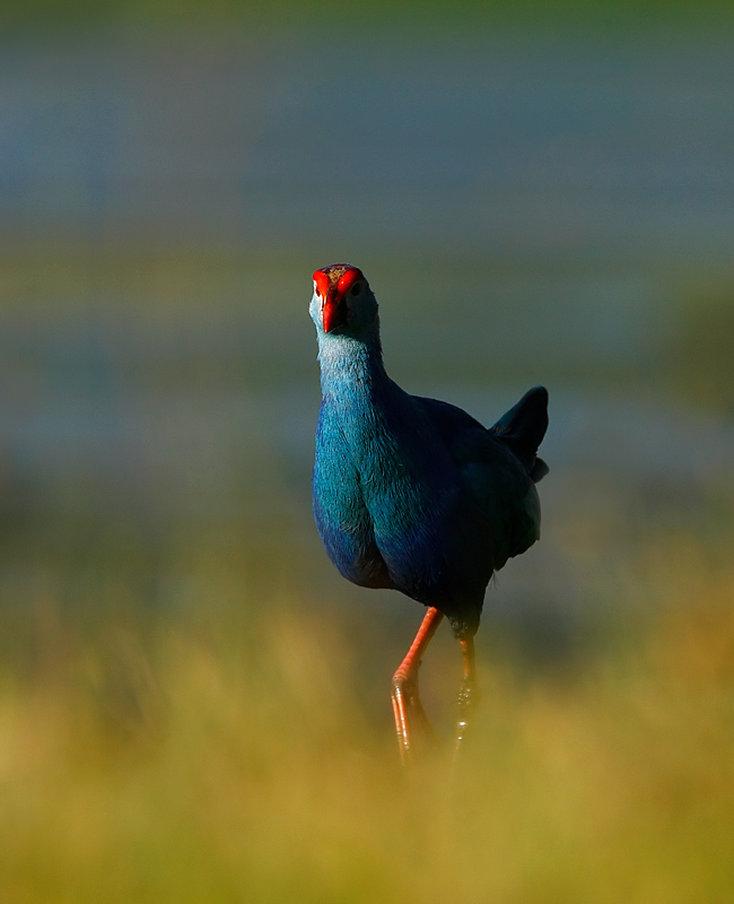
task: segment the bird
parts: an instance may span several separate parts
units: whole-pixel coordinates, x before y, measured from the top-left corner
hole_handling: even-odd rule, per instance
[[[489,429],[459,407],[436,399],[409,394],[388,376],[383,362],[378,301],[361,269],[348,263],[336,263],[315,270],[309,312],[316,329],[322,398],[316,430],[312,489],[314,522],[329,559],[344,578],[360,587],[396,590],[426,607],[424,616],[410,648],[392,676],[391,701],[400,756],[407,763],[414,758],[417,732],[428,724],[418,690],[418,672],[423,654],[442,620],[446,617],[460,646],[463,668],[455,733],[456,750],[463,747],[477,694],[474,638],[479,626],[486,589],[494,573],[534,544],[540,535],[540,504],[536,484],[550,471],[537,452],[548,426],[548,393],[544,386],[533,387]]]

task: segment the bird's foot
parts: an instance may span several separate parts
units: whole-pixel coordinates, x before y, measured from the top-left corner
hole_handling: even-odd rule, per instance
[[[476,671],[473,639],[469,637],[460,639],[463,663],[463,677],[459,692],[454,753],[454,768],[461,755],[460,751],[465,747],[471,719],[479,699],[479,693],[476,678]]]
[[[391,694],[398,744],[402,761],[406,763],[410,762],[414,752],[417,736],[432,738],[433,734],[431,726],[420,699],[418,687],[417,673],[406,674],[398,670],[393,677]]]
[[[393,676],[391,697],[398,743],[401,759],[405,765],[412,760],[414,741],[413,726],[418,726],[423,735],[430,734],[430,726],[420,700],[418,689],[418,673],[422,654],[443,617],[442,613],[435,607],[430,607],[424,616],[422,623],[408,652]]]
[[[479,697],[478,689],[474,678],[464,678],[460,687],[458,699],[456,728],[455,739],[456,743],[455,748],[456,755],[464,745],[469,727],[471,717],[477,704]]]

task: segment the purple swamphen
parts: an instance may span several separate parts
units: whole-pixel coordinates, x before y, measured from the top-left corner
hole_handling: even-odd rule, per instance
[[[313,480],[314,515],[318,531],[331,561],[345,578],[362,587],[396,589],[428,608],[411,647],[392,678],[392,701],[400,751],[405,760],[413,745],[412,723],[426,721],[418,694],[417,675],[421,657],[444,614],[461,646],[464,674],[460,693],[457,746],[464,736],[475,685],[473,637],[478,628],[485,591],[492,574],[511,558],[527,550],[539,537],[540,505],[535,485],[549,470],[536,453],[548,425],[546,389],[534,387],[491,428],[486,428],[458,407],[433,399],[410,395],[389,378],[383,365],[377,301],[361,270],[347,264],[333,264],[314,271],[310,314],[317,330],[322,393]]]

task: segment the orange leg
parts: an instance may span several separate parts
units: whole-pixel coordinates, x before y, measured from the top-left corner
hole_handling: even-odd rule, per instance
[[[458,713],[456,729],[456,739],[455,754],[456,756],[464,745],[469,723],[469,717],[477,701],[476,672],[473,637],[466,637],[459,640],[462,654],[463,666],[463,678],[459,693],[458,706]]]
[[[418,695],[418,672],[423,654],[444,615],[436,608],[431,606],[427,611],[410,648],[393,676],[391,696],[397,736],[401,758],[404,763],[408,762],[412,754],[413,742],[411,721],[413,717],[426,726],[427,720]]]

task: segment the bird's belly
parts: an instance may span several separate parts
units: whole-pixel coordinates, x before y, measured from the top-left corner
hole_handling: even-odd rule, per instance
[[[393,585],[407,595],[424,603],[436,604],[441,601],[482,592],[492,572],[491,555],[487,554],[487,536],[486,527],[456,485],[445,484],[440,489],[435,487],[426,492],[424,488],[402,486],[400,492],[391,491],[373,495],[369,502],[376,544],[385,563]]]
[[[375,542],[373,533],[370,525],[357,523],[334,523],[327,518],[320,517],[317,509],[316,522],[320,537],[330,559],[343,577],[360,586],[379,588],[392,587],[385,563]]]

